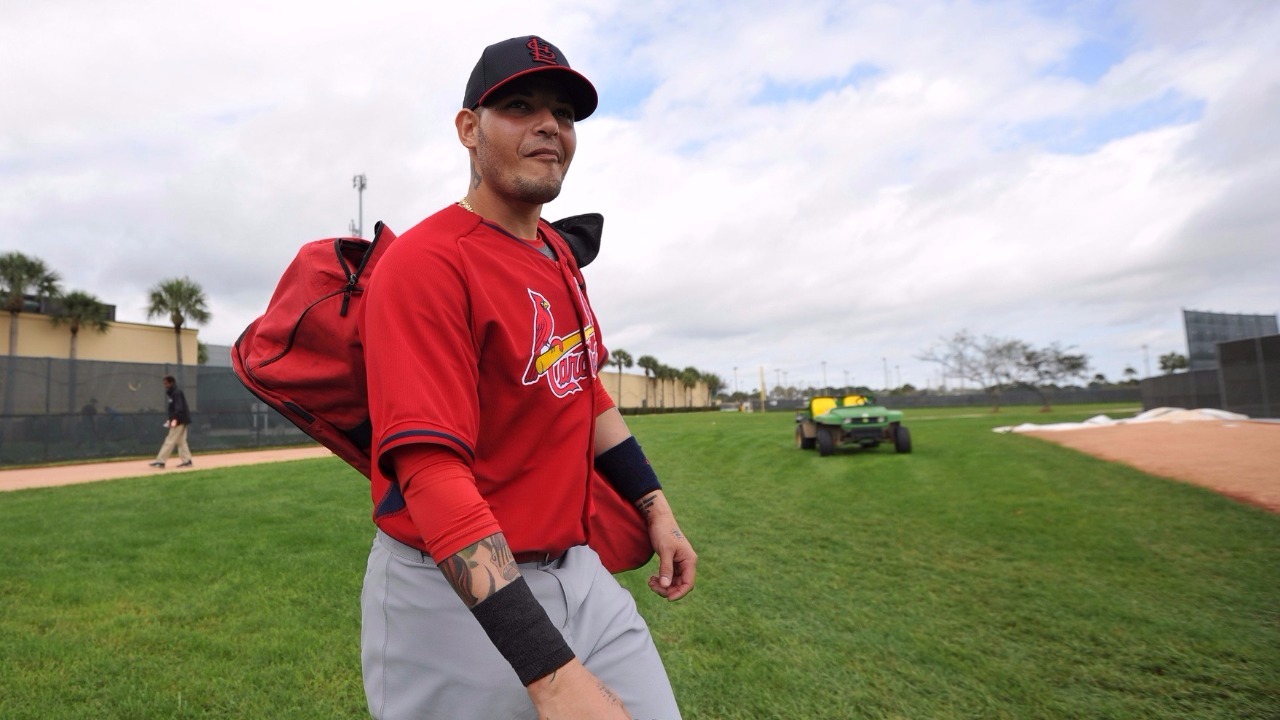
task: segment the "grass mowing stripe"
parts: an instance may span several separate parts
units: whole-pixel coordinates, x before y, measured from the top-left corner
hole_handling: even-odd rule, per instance
[[[916,451],[840,449],[832,458],[794,449],[789,414],[642,415],[628,420],[658,471],[701,558],[698,588],[687,600],[667,604],[643,587],[648,569],[622,575],[656,634],[686,718],[1267,718],[1280,716],[1280,518],[1188,485],[1167,481],[1031,438],[991,433],[994,425],[1078,420],[1116,408],[1063,406],[1043,415],[1034,408],[920,410],[907,412]],[[369,537],[367,485],[337,459],[187,473],[0,495],[0,648],[0,718],[365,718],[359,675],[357,599]]]
[[[647,439],[648,426],[670,421],[642,418],[636,427],[704,559],[699,604],[665,633],[681,646],[667,655],[680,655],[720,623],[715,608],[744,606],[776,620],[722,659],[731,678],[720,698],[692,666],[674,676],[682,700],[716,697],[706,717],[1265,717],[1278,687],[1275,618],[1277,519],[1193,487],[1161,480],[1030,438],[990,433],[995,424],[1083,419],[1097,410],[1081,407],[1072,414],[1006,413],[911,423],[917,452],[902,457],[883,447],[871,452],[843,450],[831,459],[791,449],[788,421],[776,415],[688,417],[683,440],[664,437],[665,447]],[[846,684],[779,685],[798,637],[824,659],[802,668],[847,669],[858,679]],[[743,686],[808,698],[799,710],[773,711],[768,703],[733,709],[732,697]],[[737,580],[723,587],[712,563],[725,563]],[[707,450],[707,439],[724,442],[720,452]],[[1224,526],[1248,528],[1224,536]],[[894,688],[878,695],[867,687]]]
[[[358,587],[368,542],[366,485],[338,460],[321,460],[181,474],[9,494],[0,500],[7,549],[0,561],[0,591],[7,609],[0,624],[0,637],[12,660],[0,674],[0,718],[63,718],[358,717],[365,712],[358,684],[358,651],[352,642],[358,629]]]

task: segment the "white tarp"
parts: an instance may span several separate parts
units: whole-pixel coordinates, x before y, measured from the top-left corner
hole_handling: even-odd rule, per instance
[[[1041,424],[1025,423],[1014,426],[1005,426],[994,428],[995,432],[1007,433],[1012,432],[1057,431],[1126,424],[1161,422],[1179,422],[1248,420],[1249,416],[1217,409],[1206,408],[1189,410],[1181,408],[1162,407],[1149,410],[1129,418],[1113,419],[1106,415],[1097,415],[1082,422]]]

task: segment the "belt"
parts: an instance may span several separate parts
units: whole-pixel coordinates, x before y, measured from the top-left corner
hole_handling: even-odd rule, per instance
[[[514,553],[514,559],[517,564],[529,563],[550,564],[559,560],[565,555],[564,551],[554,552],[528,551],[530,552],[524,552]]]

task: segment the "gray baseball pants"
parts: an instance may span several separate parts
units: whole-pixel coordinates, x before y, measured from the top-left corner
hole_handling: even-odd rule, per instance
[[[371,548],[362,593],[362,675],[370,712],[375,720],[534,720],[537,716],[524,686],[430,558],[378,531]],[[680,716],[669,681],[648,629],[631,596],[602,565],[593,549],[583,546],[571,548],[561,559],[550,563],[521,563],[520,572],[581,662],[619,696],[634,718],[641,720],[678,720]]]

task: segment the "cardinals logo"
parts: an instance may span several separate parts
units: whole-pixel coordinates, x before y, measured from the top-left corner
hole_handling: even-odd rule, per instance
[[[565,336],[556,335],[550,301],[539,293],[529,288],[528,292],[533,305],[533,340],[531,356],[522,380],[524,385],[533,385],[545,379],[556,397],[565,397],[583,389],[581,383],[585,379],[593,376],[596,365],[597,350],[594,340],[595,333],[594,326],[590,324]]]

